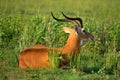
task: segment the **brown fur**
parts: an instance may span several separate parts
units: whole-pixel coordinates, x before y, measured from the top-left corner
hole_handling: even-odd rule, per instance
[[[63,27],[63,29],[66,33],[70,33],[69,37],[65,45],[66,46],[64,46],[60,48],[50,48],[46,46],[42,45],[39,44],[39,45],[32,46],[27,48],[20,53],[22,54],[20,54],[18,59],[19,63],[19,67],[22,68],[39,68],[46,67],[50,67],[48,52],[49,51],[51,51],[51,53],[54,51],[58,52],[58,54],[60,54],[62,56],[63,60],[59,60],[59,67],[68,66],[69,60],[67,59],[67,55],[71,54],[72,55],[74,56],[79,53],[80,46],[80,42],[82,39],[86,39],[94,36],[90,35],[92,34],[88,34],[86,35],[82,33],[79,35],[77,35],[75,30],[71,28]]]

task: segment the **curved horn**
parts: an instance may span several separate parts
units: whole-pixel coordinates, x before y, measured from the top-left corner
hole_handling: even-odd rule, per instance
[[[79,27],[83,28],[83,22],[81,18],[71,18],[67,16],[62,12],[63,16],[67,19],[72,20],[78,20],[81,26]]]
[[[51,13],[51,14],[54,20],[55,19],[57,21],[66,22],[70,22],[74,24],[75,26],[79,26],[79,25],[77,21],[75,21],[68,19],[59,19],[54,16],[52,12]]]

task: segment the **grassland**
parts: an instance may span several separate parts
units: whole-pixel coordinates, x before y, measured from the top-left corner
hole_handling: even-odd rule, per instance
[[[120,13],[120,6],[119,8],[120,1],[118,0],[83,0],[75,0],[77,1],[69,0],[0,0],[0,80],[119,80],[120,78]],[[95,38],[95,42],[85,42],[81,49],[81,51],[79,55],[76,59],[76,60],[71,63],[71,68],[73,69],[67,70],[63,70],[56,67],[56,57],[52,58],[53,62],[51,68],[37,69],[28,69],[22,70],[18,68],[17,62],[17,58],[21,51],[28,46],[38,44],[43,44],[50,47],[60,47],[64,45],[67,39],[68,35],[69,34],[66,34],[61,30],[62,26],[68,26],[72,27],[73,25],[69,23],[62,23],[54,21],[49,13],[52,11],[56,17],[62,18],[62,16],[60,12],[62,11],[69,16],[76,17],[81,17],[84,21],[84,26],[89,32],[93,34]]]

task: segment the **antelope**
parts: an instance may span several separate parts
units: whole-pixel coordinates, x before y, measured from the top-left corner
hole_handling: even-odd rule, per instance
[[[58,62],[58,67],[60,68],[64,67],[69,66],[69,60],[67,58],[68,54],[69,55],[73,56],[74,59],[76,55],[79,54],[80,49],[81,45],[84,40],[93,41],[94,39],[93,35],[86,31],[83,27],[83,23],[82,19],[77,17],[78,18],[71,18],[67,16],[62,12],[62,15],[66,18],[64,19],[59,19],[54,16],[52,12],[51,13],[52,17],[57,21],[62,22],[69,22],[73,24],[74,26],[74,28],[62,27],[64,28],[62,28],[65,33],[69,33],[69,36],[66,43],[63,47],[57,48],[50,48],[44,45],[39,44],[34,46],[31,46],[23,50],[20,54],[18,58],[18,66],[21,68],[37,68],[50,67],[49,57],[48,53],[50,50],[51,54],[54,50],[55,51],[62,57],[62,61],[61,58]]]

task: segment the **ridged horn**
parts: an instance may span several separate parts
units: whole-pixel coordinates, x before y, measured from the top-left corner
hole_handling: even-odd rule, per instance
[[[51,14],[54,20],[55,19],[57,21],[66,22],[70,22],[74,24],[75,26],[79,26],[79,23],[76,21],[68,19],[59,19],[54,16],[52,12],[51,13]]]
[[[82,19],[77,17],[78,18],[71,18],[67,16],[62,12],[62,14],[66,19],[73,20],[78,20],[81,26],[79,27],[83,28],[83,23]]]

